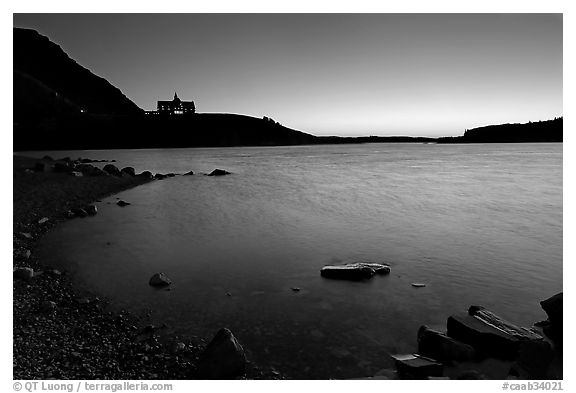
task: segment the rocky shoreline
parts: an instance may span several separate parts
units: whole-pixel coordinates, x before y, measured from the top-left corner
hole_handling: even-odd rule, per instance
[[[170,337],[162,333],[165,326],[153,326],[148,316],[138,316],[125,311],[113,312],[110,302],[73,285],[68,273],[46,265],[34,254],[37,241],[59,222],[70,219],[81,219],[98,213],[93,203],[99,199],[145,183],[178,176],[174,174],[137,173],[132,167],[120,169],[108,162],[101,168],[91,164],[100,161],[87,159],[36,159],[14,156],[13,278],[13,379],[88,379],[137,380],[220,379],[281,379],[288,378],[272,367],[267,368],[251,363],[249,354],[229,330],[222,327],[209,342],[195,338]],[[414,336],[418,348],[417,353],[391,355],[395,368],[383,369],[366,379],[489,379],[484,373],[494,361],[502,371],[498,374],[510,379],[562,379],[562,332],[563,306],[561,293],[540,302],[549,318],[528,329],[518,327],[480,306],[471,306],[467,313],[449,315],[445,332],[422,326]],[[324,266],[319,273],[325,278],[363,281],[372,279],[375,275],[388,276],[391,266],[369,262],[358,262],[344,265]],[[172,281],[161,272],[151,277],[149,286],[169,286]],[[217,169],[206,176],[222,176],[231,173]],[[119,200],[116,204],[121,208],[129,208],[130,202]],[[182,175],[195,175],[192,171]],[[426,285],[412,283],[416,287]]]
[[[132,167],[119,169],[108,163],[101,169],[89,163],[100,161],[85,159],[73,160],[69,159],[55,160],[49,157],[38,159],[14,156],[13,179],[14,214],[13,219],[13,379],[94,379],[113,380],[132,379],[145,380],[160,379],[164,380],[218,378],[281,379],[277,371],[264,369],[252,364],[246,357],[243,349],[229,330],[219,331],[207,347],[205,341],[163,336],[162,327],[150,325],[146,317],[137,316],[125,311],[111,312],[109,302],[74,286],[68,274],[45,265],[35,255],[36,242],[48,231],[61,221],[98,213],[92,203],[99,199],[148,182],[173,176],[147,172],[137,175]]]

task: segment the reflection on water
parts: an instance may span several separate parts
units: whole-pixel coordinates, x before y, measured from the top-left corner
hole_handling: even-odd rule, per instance
[[[72,220],[55,229],[43,240],[42,251],[52,264],[72,269],[77,280],[89,289],[113,299],[120,306],[132,309],[152,308],[154,318],[166,322],[175,333],[210,338],[219,327],[229,327],[250,352],[252,359],[271,365],[293,377],[312,378],[368,376],[390,364],[387,354],[416,350],[416,330],[422,324],[443,328],[449,313],[466,310],[470,304],[484,305],[513,322],[529,325],[546,317],[537,302],[562,290],[562,144],[487,145],[373,145],[81,152],[50,154],[117,159],[120,167],[127,165],[155,172],[207,172],[217,167],[235,173],[225,177],[186,176],[157,181],[120,194],[133,205],[120,209],[112,196],[98,204],[99,214],[92,218]],[[318,272],[324,264],[359,260],[390,263],[393,273],[362,283],[324,280]],[[174,280],[172,291],[155,290],[147,285],[149,277],[160,270]],[[425,288],[412,288],[411,282],[426,282]]]

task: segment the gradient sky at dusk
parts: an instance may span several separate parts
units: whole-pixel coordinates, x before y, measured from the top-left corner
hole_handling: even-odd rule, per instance
[[[562,14],[88,14],[14,14],[14,27],[34,28],[59,45],[77,62],[108,80],[143,109],[155,109],[157,99],[171,99],[175,90],[183,100],[195,100],[198,112],[225,112],[271,117],[287,126],[318,135],[461,135],[465,129],[488,124],[542,120],[562,115]]]

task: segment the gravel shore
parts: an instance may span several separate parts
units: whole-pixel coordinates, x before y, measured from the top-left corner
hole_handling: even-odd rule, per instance
[[[27,280],[13,279],[13,379],[20,379],[173,379],[194,379],[197,358],[206,344],[180,338],[161,337],[162,329],[148,324],[145,319],[126,312],[111,312],[107,301],[74,286],[66,272],[61,272],[43,264],[35,255],[35,247],[39,238],[56,224],[66,219],[65,212],[76,207],[81,207],[96,200],[150,181],[139,176],[88,176],[78,177],[63,173],[31,171],[38,159],[14,156],[13,187],[13,266],[34,268],[34,277]],[[279,378],[271,371],[264,371],[249,363],[246,378]]]

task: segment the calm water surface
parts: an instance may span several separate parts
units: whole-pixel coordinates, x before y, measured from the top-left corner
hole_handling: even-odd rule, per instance
[[[388,354],[416,351],[416,333],[422,323],[443,329],[450,313],[464,311],[472,304],[482,305],[518,324],[529,325],[546,317],[537,302],[562,290],[562,144],[478,145],[367,144],[363,145],[251,148],[45,152],[35,154],[44,155],[117,159],[117,165],[155,172],[208,172],[217,167],[235,173],[225,177],[185,176],[156,181],[117,195],[133,204],[123,209],[115,205],[116,196],[98,202],[99,214],[92,218],[71,220],[52,231],[44,239],[40,250],[50,264],[71,269],[78,283],[132,311],[151,309],[153,321],[165,321],[172,333],[209,339],[219,327],[229,327],[246,347],[252,358],[297,378],[340,378],[370,375],[390,364]],[[318,275],[322,265],[362,260],[390,263],[393,273],[363,283],[325,280]],[[160,270],[174,280],[173,291],[156,290],[148,286],[149,277]],[[411,282],[426,282],[426,288],[412,288]]]

